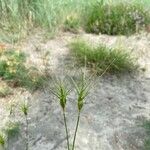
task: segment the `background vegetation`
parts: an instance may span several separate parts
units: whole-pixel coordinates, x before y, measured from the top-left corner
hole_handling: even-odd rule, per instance
[[[84,23],[87,16],[83,16],[83,14],[87,13],[91,13],[96,2],[98,5],[98,3],[103,0],[56,0],[58,1],[50,0],[25,0],[27,1],[21,0],[0,0],[0,32],[1,36],[0,41],[5,40],[7,40],[7,36],[12,37],[14,42],[15,41],[22,36],[26,36],[30,33],[32,28],[39,28],[49,30],[51,34],[51,32],[62,27],[63,23],[67,24],[67,28],[70,27],[76,28],[77,25],[78,27],[77,19],[78,21],[78,18],[80,23]],[[133,2],[135,3],[140,2],[140,6],[144,5],[146,9],[150,6],[149,1],[150,0],[142,0],[134,1],[136,0],[128,1],[122,1],[124,2],[128,2],[132,3]],[[120,0],[104,0],[102,1],[106,4],[113,4],[117,2],[120,2]],[[120,10],[122,6],[118,6],[120,7],[114,9],[117,10],[122,14],[124,10]],[[68,18],[71,18],[70,24],[69,22],[68,24]],[[111,17],[116,18],[112,14]],[[75,19],[76,20],[72,19],[75,15]],[[88,21],[89,20],[91,20],[89,15]],[[74,14],[71,17],[70,16],[70,14]],[[112,19],[109,16],[110,20]],[[12,34],[7,34],[7,33],[11,33]],[[104,17],[106,17],[107,13]],[[118,20],[113,20],[116,21]]]
[[[25,61],[26,63],[26,58],[25,54],[19,51],[17,51],[12,49],[10,50],[5,50],[4,52],[0,53],[0,77],[14,87],[21,86],[22,86],[28,89],[33,90],[34,90],[42,86],[43,76],[39,74],[37,69],[32,67],[30,68],[26,66]],[[0,93],[4,93],[4,96],[7,92],[7,88],[6,91],[0,92]]]
[[[87,32],[98,33],[113,35],[128,35],[133,34],[146,27],[150,24],[150,16],[149,11],[144,8],[141,4],[136,3],[130,4],[126,3],[110,4],[104,4],[103,2],[93,5],[88,13],[87,11],[87,15],[85,23],[85,28]]]
[[[113,74],[120,73],[130,72],[135,70],[137,66],[136,66],[133,58],[130,53],[121,49],[114,49],[107,47],[104,45],[100,45],[97,47],[93,47],[85,42],[81,40],[78,40],[71,43],[70,47],[73,53],[76,57],[78,61],[78,63],[84,66],[84,65],[93,69],[99,74],[105,72]]]
[[[145,129],[147,136],[144,143],[144,150],[149,150],[150,148],[150,121],[148,120],[144,122],[143,126]]]

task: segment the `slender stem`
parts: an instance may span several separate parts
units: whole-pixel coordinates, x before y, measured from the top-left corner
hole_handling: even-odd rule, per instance
[[[68,150],[70,150],[69,145],[69,136],[67,126],[67,124],[65,112],[63,109],[63,114],[65,127],[66,134],[67,140],[67,144]]]
[[[76,127],[74,135],[73,144],[72,150],[74,150],[76,138],[76,136],[79,124],[80,118],[80,110],[78,113],[77,124],[76,122]]]
[[[29,125],[27,115],[25,115],[26,121],[26,132],[25,130],[26,138],[26,150],[29,150],[29,139],[28,126]]]
[[[4,145],[4,150],[9,150],[9,145],[10,141],[9,140],[9,136],[7,134],[7,143],[5,147]]]

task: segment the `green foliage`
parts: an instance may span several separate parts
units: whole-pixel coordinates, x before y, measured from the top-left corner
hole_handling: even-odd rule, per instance
[[[7,122],[7,124],[5,126],[4,130],[8,138],[12,138],[18,135],[20,131],[20,127],[19,129],[20,126],[18,122],[14,122],[11,121]]]
[[[127,35],[134,34],[135,32],[140,30],[144,28],[149,24],[150,24],[150,15],[149,11],[144,8],[142,4],[138,3],[129,3],[125,2],[113,4],[112,3],[106,4],[105,4],[102,2],[98,3],[97,2],[94,6],[90,6],[87,11],[85,17],[84,15],[85,20],[85,24],[84,26],[87,32],[98,33],[113,35]]]
[[[0,77],[1,75],[4,79],[8,80],[12,80],[10,79],[17,78],[15,77],[20,75],[20,72],[25,71],[25,67],[24,65],[25,59],[25,55],[23,53],[17,52],[13,50],[8,50],[10,51],[6,51],[2,54],[0,64]]]
[[[64,20],[64,19],[71,11],[75,12],[74,11],[78,10],[79,13],[82,10],[85,5],[89,5],[97,0],[90,1],[92,0],[85,0],[81,1],[73,0],[56,0],[58,1],[50,0],[12,0],[0,0],[0,15],[1,13],[0,27],[4,30],[13,33],[14,33],[15,36],[17,32],[19,35],[21,31],[23,34],[27,34],[29,30],[33,27],[41,27],[45,29],[47,29],[51,31],[55,30],[55,28],[59,28],[60,24],[62,24]]]
[[[79,82],[79,83],[74,82],[74,80],[72,80],[75,86],[75,87],[77,94],[78,98],[77,99],[78,113],[78,115],[76,125],[74,136],[73,141],[73,145],[72,150],[76,149],[75,148],[76,137],[78,129],[80,119],[81,111],[84,105],[85,98],[87,97],[89,90],[90,85],[85,79],[83,75],[82,78]]]
[[[24,115],[27,116],[28,114],[28,110],[29,108],[28,103],[24,102],[21,106],[21,110]]]
[[[33,27],[36,28],[38,27],[46,29],[53,32],[61,26],[64,22],[64,18],[67,18],[68,14],[70,14],[74,12],[77,12],[79,16],[82,16],[83,12],[84,11],[88,12],[88,14],[82,18],[78,19],[83,22],[89,22],[89,26],[94,23],[96,22],[90,21],[90,19],[94,19],[96,14],[100,15],[98,5],[96,8],[92,5],[101,0],[56,0],[58,1],[50,0],[0,0],[0,12],[1,16],[0,25],[1,29],[5,32],[5,34],[1,33],[0,40],[4,40],[8,41],[15,42],[21,37],[28,35]],[[71,31],[78,26],[78,23],[76,19],[71,17],[71,19],[67,20],[65,24],[66,24],[66,29],[71,29]],[[142,3],[147,7],[149,7],[149,0],[143,0]],[[123,11],[119,10],[116,12],[123,13],[121,12]],[[108,16],[108,11],[107,11],[105,16]],[[105,0],[104,2],[108,2],[110,0]],[[102,24],[102,27],[103,26],[108,22]],[[121,0],[114,0],[118,2]],[[134,4],[135,0],[132,0]],[[111,27],[106,27],[107,28],[106,30]],[[119,17],[123,14],[118,15]],[[111,19],[108,23],[110,22],[111,24]],[[89,30],[87,27],[85,29]],[[140,0],[136,0],[137,1],[142,1]],[[89,21],[86,20],[89,18]],[[132,1],[130,0],[129,0],[126,1]],[[117,17],[113,18],[116,19]],[[114,16],[113,13],[112,16]]]
[[[69,134],[67,124],[66,116],[65,111],[66,113],[66,107],[67,97],[70,91],[68,90],[64,83],[60,80],[56,82],[55,86],[55,90],[53,91],[52,91],[54,95],[58,98],[59,102],[60,105],[63,111],[63,116],[65,128],[67,140],[67,146],[68,150],[70,150],[69,138]]]
[[[109,48],[103,45],[99,45],[98,47],[93,47],[87,44],[83,41],[77,40],[79,41],[72,42],[70,46],[70,48],[77,59],[80,65],[85,65],[86,62],[87,67],[96,70],[97,73],[100,74],[104,72],[111,73],[109,74],[121,73],[130,72],[136,69],[137,66],[135,64],[133,59],[130,55],[130,53],[126,52],[123,50]]]
[[[12,94],[12,93],[11,89],[7,86],[5,87],[0,87],[0,97],[5,97],[11,94]]]
[[[87,81],[86,83],[84,77],[82,77],[82,80],[80,80],[79,84],[77,83],[73,80],[72,80],[74,84],[77,94],[78,97],[77,100],[78,115],[77,120],[75,127],[74,137],[73,138],[73,142],[72,146],[68,143],[70,143],[69,136],[68,128],[67,123],[65,111],[66,111],[66,103],[68,98],[67,97],[69,93],[70,90],[66,89],[68,88],[63,85],[65,84],[63,80],[63,83],[62,81],[58,83],[55,87],[57,89],[54,91],[52,91],[55,96],[59,99],[60,105],[62,107],[63,113],[64,123],[66,132],[67,140],[67,146],[68,150],[73,150],[75,149],[75,145],[76,137],[78,129],[80,118],[80,114],[84,104],[84,101],[88,93],[88,87],[89,87],[87,83]]]
[[[66,107],[67,97],[69,93],[69,91],[62,82],[61,80],[59,83],[57,83],[55,87],[56,89],[53,93],[59,100],[60,106],[62,107],[63,111],[64,111]]]
[[[80,25],[80,21],[78,15],[75,13],[71,13],[73,14],[68,15],[64,23],[64,28],[66,31],[70,31],[74,33],[78,32],[79,27]]]
[[[83,76],[79,83],[77,83],[73,80],[72,80],[75,86],[76,92],[78,97],[77,100],[78,111],[80,112],[82,110],[84,103],[84,101],[87,95],[88,95],[89,87],[89,83],[86,82]]]
[[[149,139],[145,140],[144,146],[144,150],[149,150],[150,148],[150,136]]]
[[[25,64],[26,60],[25,54],[21,52],[13,50],[6,50],[8,51],[4,51],[0,56],[0,75],[2,78],[2,79],[7,81],[12,85],[16,87],[17,86],[22,86],[30,90],[34,90],[38,88],[43,84],[44,78],[44,77],[38,74],[38,70],[37,69],[32,67],[33,68],[27,68]]]
[[[3,148],[6,142],[6,138],[4,134],[2,133],[0,133],[0,144]]]
[[[150,133],[150,120],[149,122],[148,120],[144,122],[143,126],[146,130],[146,131]]]
[[[145,140],[144,145],[144,150],[149,150],[150,148],[150,121],[145,121],[143,125],[143,126],[145,129],[148,136]]]

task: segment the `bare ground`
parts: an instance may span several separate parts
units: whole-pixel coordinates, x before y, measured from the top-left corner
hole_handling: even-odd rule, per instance
[[[81,120],[77,137],[77,142],[76,149],[79,150],[143,150],[143,143],[145,136],[144,130],[141,126],[143,119],[149,119],[150,107],[150,34],[143,33],[129,37],[119,36],[95,35],[83,33],[76,34],[66,33],[60,33],[54,39],[43,41],[42,36],[37,34],[31,36],[17,45],[20,48],[28,54],[29,54],[28,63],[36,66],[42,72],[45,70],[41,56],[43,57],[48,50],[50,52],[49,67],[50,72],[52,76],[63,77],[67,75],[76,78],[79,76],[80,68],[75,69],[73,59],[70,59],[68,44],[75,38],[82,38],[85,40],[90,42],[95,45],[101,43],[113,47],[122,47],[131,51],[133,55],[137,57],[137,62],[144,71],[134,75],[112,76],[105,76],[101,78],[97,77],[94,78],[90,93],[86,100],[86,104],[82,113]],[[3,126],[8,117],[8,107],[12,101],[19,102],[24,99],[29,99],[30,105],[30,114],[29,118],[30,126],[29,125],[30,133],[30,149],[35,150],[62,150],[66,149],[66,145],[64,127],[62,119],[61,109],[60,108],[55,97],[46,89],[38,91],[32,94],[22,89],[14,89],[15,94],[2,99],[0,105],[0,114],[1,112],[0,120],[2,120],[1,126]],[[74,91],[70,95],[67,110],[68,123],[70,131],[70,139],[74,131],[76,118],[76,102],[75,104],[76,97]],[[20,136],[12,141],[10,144],[10,150],[24,150],[24,140]],[[22,123],[24,122],[20,113],[16,109],[16,120],[20,119]],[[51,78],[49,84],[52,85]]]

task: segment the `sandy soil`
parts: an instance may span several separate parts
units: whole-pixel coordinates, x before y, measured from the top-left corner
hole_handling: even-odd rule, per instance
[[[77,34],[65,33],[60,33],[54,39],[43,41],[41,36],[37,35],[31,36],[26,40],[22,41],[18,47],[20,47],[29,55],[28,62],[38,67],[42,73],[44,70],[43,62],[41,58],[48,50],[50,53],[48,61],[50,71],[53,76],[62,77],[68,75],[78,79],[80,68],[74,69],[74,63],[70,58],[68,44],[75,38],[82,38],[85,40],[90,42],[95,45],[101,43],[113,47],[123,47],[128,50],[129,50],[137,57],[137,61],[141,68],[144,68],[145,71],[135,75],[109,76],[101,78],[97,77],[94,78],[94,83],[86,100],[86,104],[82,113],[81,120],[77,137],[77,142],[76,149],[79,150],[142,150],[145,133],[143,128],[138,125],[145,119],[149,119],[150,109],[150,38],[150,34],[142,33],[139,35],[134,35],[130,37],[120,36],[95,35],[82,33]],[[30,107],[29,121],[30,137],[30,150],[66,150],[66,145],[64,127],[62,119],[61,109],[60,108],[55,97],[45,88],[44,90],[38,91],[33,94],[29,94],[29,92],[19,89],[15,89],[15,94],[0,100],[0,120],[2,120],[1,126],[3,126],[8,117],[8,112],[7,107],[11,101],[19,102],[24,99],[29,99]],[[76,98],[75,93],[73,90],[70,95],[67,110],[68,123],[70,131],[70,139],[74,131],[76,116]],[[24,150],[24,140],[20,136],[9,143],[11,146],[10,150]],[[24,123],[20,113],[16,110],[15,118],[20,120]],[[52,81],[50,80],[49,85],[52,86]]]

